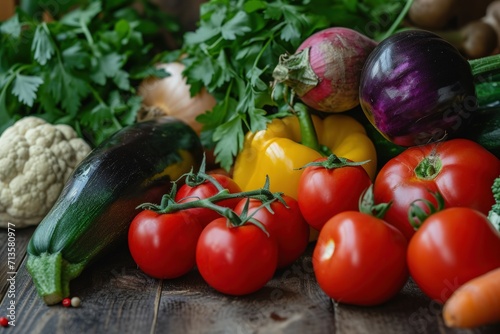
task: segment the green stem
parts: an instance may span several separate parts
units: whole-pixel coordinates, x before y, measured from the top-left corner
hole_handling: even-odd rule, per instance
[[[322,149],[318,141],[316,131],[313,123],[312,118],[308,109],[305,105],[297,102],[294,106],[294,109],[297,115],[299,123],[301,134],[301,141],[302,145],[309,147],[321,153],[322,153]]]
[[[263,188],[244,192],[230,193],[228,189],[223,189],[216,194],[207,198],[184,202],[176,202],[173,198],[175,197],[175,193],[165,194],[162,198],[160,205],[149,203],[143,203],[136,208],[152,210],[160,214],[166,214],[194,208],[206,208],[214,211],[227,218],[233,226],[240,226],[251,219],[251,217],[239,217],[234,211],[229,208],[220,206],[215,204],[217,202],[230,199],[245,198],[253,198],[267,204],[275,200],[278,200],[286,205],[286,202],[284,201],[280,192],[272,193],[269,189],[269,181],[266,177],[266,182]],[[214,178],[214,182],[217,183],[217,182]]]
[[[210,175],[206,173],[206,157],[204,156],[201,163],[198,173],[193,173],[192,171],[186,174],[185,183],[191,187],[195,187],[200,185],[207,181],[213,184],[216,188],[219,193],[225,189],[215,178]]]
[[[418,179],[425,180],[431,180],[435,179],[440,172],[442,168],[442,161],[438,156],[434,155],[430,155],[429,157],[426,157],[415,167],[414,172]]]
[[[95,51],[95,45],[94,40],[92,36],[92,34],[89,30],[85,22],[83,17],[81,17],[80,20],[80,26],[85,37],[91,48],[91,49]]]
[[[383,203],[375,204],[373,189],[373,185],[370,185],[366,190],[360,197],[358,207],[359,205],[359,212],[373,216],[380,219],[383,219],[386,213],[392,205],[392,201],[388,203]]]
[[[444,199],[441,194],[437,191],[432,193],[438,205],[435,205],[430,201],[426,199],[418,199],[412,202],[408,211],[408,218],[409,222],[416,231],[428,217],[437,212],[441,211],[445,208],[445,204]],[[418,206],[417,203],[423,203],[425,208]]]
[[[68,297],[70,293],[69,282],[78,276],[84,268],[86,264],[82,263],[73,264],[63,259],[61,251],[53,254],[45,253],[36,256],[29,253],[26,267],[32,278],[38,292],[43,298],[46,305],[53,305],[62,301],[62,299]]]
[[[219,209],[223,207],[217,206],[213,207],[213,203],[229,199],[244,198],[255,198],[264,201],[275,199],[277,196],[281,196],[281,193],[273,193],[265,189],[259,189],[245,192],[231,193],[226,188],[212,196],[207,198],[188,202],[176,203],[178,202],[169,202],[164,208],[153,207],[158,209],[153,211],[160,213],[170,213],[193,208],[208,208],[213,210],[226,217],[227,208]],[[148,202],[145,206],[152,207]]]
[[[413,0],[408,0],[396,19],[391,26],[378,40],[381,41],[392,35],[394,32],[399,26],[403,20],[405,18],[413,3]]]
[[[494,55],[471,60],[468,61],[471,67],[473,76],[476,77],[490,72],[499,71],[500,69],[500,55]]]
[[[359,162],[354,162],[347,159],[343,157],[339,157],[332,153],[324,160],[318,161],[314,161],[307,164],[297,169],[304,169],[313,166],[326,168],[327,169],[332,169],[345,167],[350,166],[360,166],[369,162],[371,160],[367,160]]]

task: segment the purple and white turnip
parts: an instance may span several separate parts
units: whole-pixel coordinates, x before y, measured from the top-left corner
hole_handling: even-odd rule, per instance
[[[344,112],[359,105],[358,90],[361,70],[366,59],[378,43],[354,30],[342,27],[334,27],[322,30],[305,39],[293,55],[285,54],[280,57],[279,62],[273,72],[273,76],[278,82],[282,82],[291,88],[303,103],[316,110],[327,112]]]

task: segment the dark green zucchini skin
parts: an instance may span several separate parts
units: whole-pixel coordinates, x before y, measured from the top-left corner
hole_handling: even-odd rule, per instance
[[[463,136],[480,144],[497,157],[500,158],[500,107],[494,109],[481,111],[477,113],[471,121],[471,122]]]
[[[203,154],[202,146],[198,136],[188,125],[172,118],[161,118],[145,122],[134,124],[121,130],[97,147],[79,164],[70,177],[55,204],[36,229],[28,245],[28,269],[40,294],[47,304],[54,304],[69,294],[69,281],[80,274],[90,261],[126,235],[130,223],[138,212],[136,207],[145,202],[159,203],[163,194],[168,193],[171,188],[171,182],[200,164]]]

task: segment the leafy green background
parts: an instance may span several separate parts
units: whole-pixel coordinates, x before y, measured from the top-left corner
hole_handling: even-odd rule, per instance
[[[245,132],[263,129],[272,118],[284,116],[289,112],[287,106],[273,98],[272,72],[281,54],[294,52],[301,42],[317,30],[333,26],[350,27],[376,40],[383,39],[387,31],[410,0],[209,0],[201,6],[196,31],[182,31],[176,19],[163,12],[146,0],[71,0],[56,8],[49,6],[52,0],[25,0],[14,17],[0,24],[0,132],[25,115],[37,115],[52,123],[63,123],[71,125],[92,145],[96,145],[121,128],[134,122],[142,101],[135,92],[141,80],[150,75],[162,77],[169,74],[153,68],[154,63],[176,59],[183,53],[186,67],[185,73],[193,95],[204,86],[217,100],[217,107],[198,118],[204,125],[202,140],[206,148],[214,148],[217,160],[224,169],[229,169],[242,146]],[[169,48],[163,35],[166,31],[180,47]],[[41,10],[48,10],[55,20],[48,22],[41,20]],[[137,2],[143,10],[135,10]]]

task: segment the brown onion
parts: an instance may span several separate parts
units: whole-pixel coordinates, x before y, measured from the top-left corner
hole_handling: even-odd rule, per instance
[[[216,99],[203,88],[197,95],[191,97],[190,88],[182,74],[185,67],[182,63],[177,62],[158,64],[157,67],[163,69],[171,75],[164,78],[160,78],[152,77],[144,80],[139,87],[139,94],[143,99],[143,107],[139,112],[137,116],[137,121],[144,121],[150,119],[167,115],[175,117],[185,122],[193,128],[198,134],[201,132],[202,124],[195,120],[197,116],[210,110],[216,105]]]

